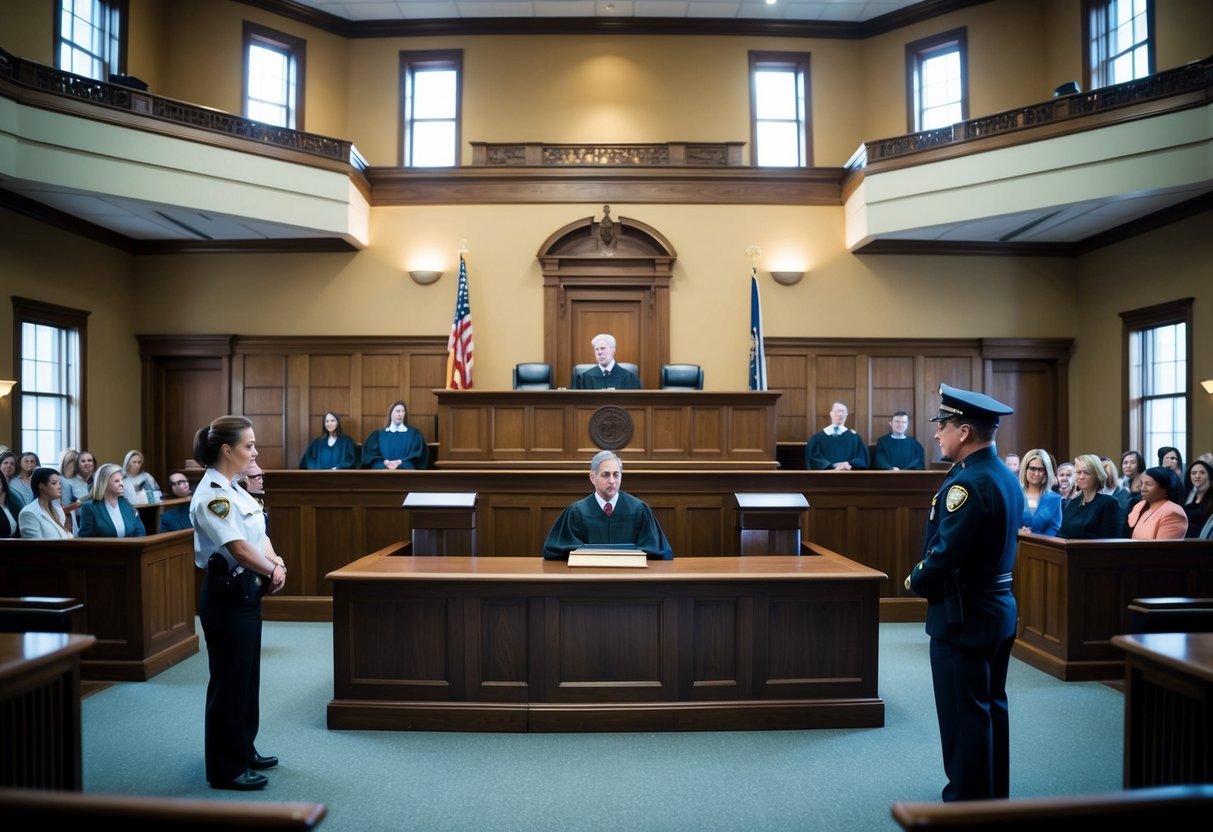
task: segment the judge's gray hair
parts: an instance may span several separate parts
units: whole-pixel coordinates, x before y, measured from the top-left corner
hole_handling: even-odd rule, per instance
[[[592,458],[590,469],[592,473],[596,474],[601,464],[610,459],[615,459],[619,464],[621,473],[623,468],[623,463],[621,458],[611,450],[602,450]]]
[[[616,340],[613,335],[606,333],[602,333],[597,335],[592,339],[591,344],[596,347],[600,341],[605,342],[609,347],[616,348]]]

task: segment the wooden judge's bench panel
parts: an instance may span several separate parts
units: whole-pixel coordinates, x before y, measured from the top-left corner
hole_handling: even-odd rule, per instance
[[[558,514],[570,503],[590,492],[587,460],[576,470],[334,471],[268,471],[266,499],[270,532],[277,551],[287,558],[289,569],[284,592],[265,598],[266,617],[282,620],[330,620],[332,584],[325,575],[379,549],[410,540],[414,513],[401,505],[409,492],[475,493],[476,554],[482,557],[541,555],[543,543]],[[624,490],[650,503],[677,556],[730,557],[741,554],[737,494],[804,494],[810,506],[800,517],[801,537],[895,578],[880,584],[882,620],[923,620],[924,602],[905,591],[901,581],[921,556],[922,536],[932,496],[942,481],[943,472],[848,472],[689,470],[659,471],[637,470],[625,463]]]
[[[438,468],[534,467],[583,468],[602,447],[615,447],[625,462],[665,469],[711,465],[717,468],[775,469],[776,465],[775,405],[780,393],[755,391],[721,392],[654,390],[555,390],[521,391],[434,390],[438,403]],[[598,444],[594,436],[628,441]]]
[[[806,557],[685,558],[650,562],[646,568],[580,568],[538,558],[401,557],[390,547],[332,573],[334,588],[334,697],[327,710],[330,729],[531,731],[731,730],[883,726],[884,706],[878,695],[878,587],[887,576],[825,551]]]

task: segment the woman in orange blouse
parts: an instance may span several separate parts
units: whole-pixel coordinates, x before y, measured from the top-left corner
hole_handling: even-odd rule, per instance
[[[1182,495],[1179,479],[1171,469],[1159,466],[1149,468],[1142,474],[1140,488],[1142,499],[1131,508],[1127,520],[1127,526],[1133,540],[1184,539],[1188,526],[1188,518],[1181,503]]]

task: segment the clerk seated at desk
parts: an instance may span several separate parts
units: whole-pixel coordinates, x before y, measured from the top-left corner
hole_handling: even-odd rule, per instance
[[[573,389],[618,389],[637,390],[642,388],[637,375],[615,363],[616,340],[611,334],[598,334],[591,340],[597,364],[573,377]]]
[[[651,509],[646,503],[620,490],[622,479],[622,462],[614,452],[604,449],[592,459],[589,477],[594,489],[594,493],[572,504],[564,510],[551,529],[544,546],[544,559],[565,561],[571,551],[580,547],[608,544],[633,546],[644,551],[650,559],[673,560],[672,548]]]

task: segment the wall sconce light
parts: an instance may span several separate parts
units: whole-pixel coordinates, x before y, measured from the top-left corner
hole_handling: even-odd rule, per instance
[[[772,271],[771,275],[776,282],[785,286],[791,286],[797,284],[803,279],[805,271]]]
[[[1202,380],[1200,383],[1207,393],[1213,395],[1213,378]]]
[[[8,396],[17,383],[15,380],[6,380],[0,379],[0,398]]]
[[[409,270],[409,275],[418,285],[429,285],[434,283],[441,278],[443,272],[431,270]]]

